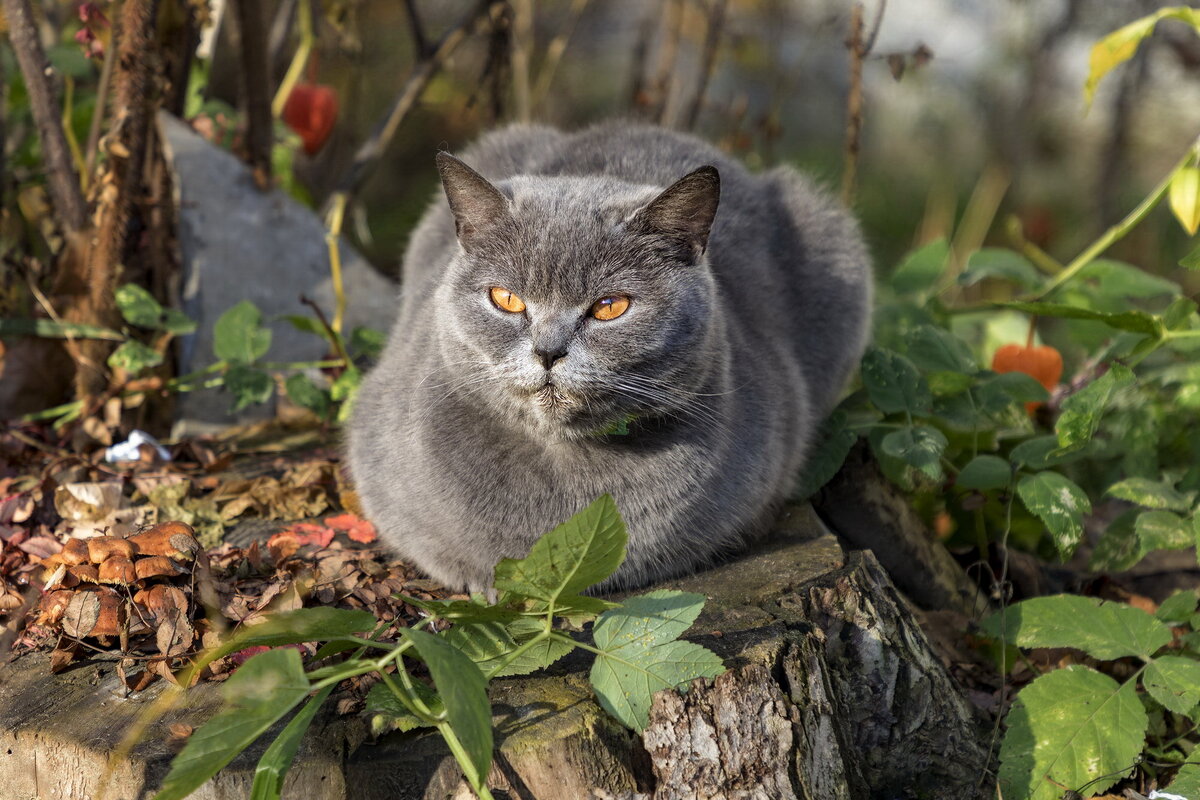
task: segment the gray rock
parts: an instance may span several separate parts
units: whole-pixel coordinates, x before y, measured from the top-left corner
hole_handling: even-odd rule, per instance
[[[302,294],[315,301],[331,319],[334,303],[324,225],[318,215],[279,190],[259,191],[248,168],[233,155],[207,142],[185,123],[163,111],[157,120],[176,191],[183,279],[180,289],[182,310],[199,323],[197,332],[181,340],[181,374],[213,364],[213,327],[220,314],[242,300],[249,299],[263,312],[264,322],[274,331],[268,359],[277,363],[320,359],[327,352],[324,340],[298,331],[280,317],[288,314],[311,315],[311,310],[300,302]],[[345,332],[361,325],[387,331],[393,317],[398,288],[374,269],[366,260],[343,242],[340,249],[347,304]],[[231,397],[215,388],[182,394],[177,405],[175,435],[197,433],[233,422],[272,415],[273,405],[246,408],[236,416],[230,414]]]

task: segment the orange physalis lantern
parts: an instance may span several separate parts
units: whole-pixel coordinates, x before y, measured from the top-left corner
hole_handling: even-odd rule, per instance
[[[1057,386],[1063,372],[1063,360],[1058,350],[1050,346],[1033,347],[1031,343],[1023,345],[1013,343],[1002,346],[995,351],[992,363],[992,370],[998,373],[1021,372],[1030,376],[1038,382],[1050,392]],[[1041,403],[1031,402],[1026,404],[1027,413],[1032,414]]]
[[[282,113],[283,122],[300,136],[305,152],[311,156],[318,152],[327,140],[335,124],[338,108],[336,93],[331,86],[317,84],[298,84],[291,90]]]

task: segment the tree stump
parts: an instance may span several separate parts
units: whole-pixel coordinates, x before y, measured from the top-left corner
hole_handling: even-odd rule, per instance
[[[627,800],[846,800],[862,798],[971,798],[988,796],[988,730],[934,654],[904,599],[870,552],[845,552],[807,505],[786,508],[774,536],[740,559],[661,587],[704,593],[710,599],[688,637],[722,655],[729,670],[713,680],[697,679],[684,693],[662,692],[654,700],[649,727],[641,737],[621,727],[598,706],[586,681],[590,660],[581,650],[539,675],[494,681],[491,692],[497,747],[489,781],[497,798],[516,800],[578,800],[591,797]],[[2,797],[100,799],[96,792],[104,763],[124,732],[161,688],[120,700],[111,666],[93,663],[50,676],[45,656],[31,656],[0,668],[0,770],[7,777]],[[438,736],[428,731],[390,734],[370,743],[364,719],[320,715],[285,783],[284,796],[320,800],[447,800],[472,796]],[[201,686],[189,693],[190,705],[153,725],[137,749],[117,767],[106,798],[150,797],[174,753],[167,727],[178,720],[197,727],[215,710],[216,686]],[[246,798],[255,762],[275,732],[269,734],[194,795],[201,800]]]

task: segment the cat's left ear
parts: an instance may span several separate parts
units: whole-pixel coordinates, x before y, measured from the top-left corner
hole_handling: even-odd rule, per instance
[[[693,263],[699,260],[705,249],[718,206],[720,194],[720,176],[714,166],[703,166],[680,179],[665,190],[647,205],[635,213],[628,223],[630,229],[639,232],[664,236],[678,244],[684,257]]]
[[[457,236],[464,249],[471,253],[481,236],[511,218],[510,203],[503,193],[478,173],[456,157],[442,151],[437,154],[436,162],[448,202],[455,219]]]

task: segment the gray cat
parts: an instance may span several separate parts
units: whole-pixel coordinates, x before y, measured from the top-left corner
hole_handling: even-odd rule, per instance
[[[538,537],[604,493],[611,493],[629,528],[628,559],[604,588],[635,586],[707,565],[765,530],[798,475],[814,431],[835,402],[864,347],[871,296],[869,261],[855,222],[789,167],[754,175],[695,137],[637,124],[606,124],[569,135],[546,127],[515,126],[486,135],[458,159],[443,152],[436,157],[448,205],[439,198],[419,223],[405,255],[398,317],[380,362],[363,384],[349,428],[349,465],[366,513],[390,547],[448,586],[486,589],[499,558],[524,556]]]

